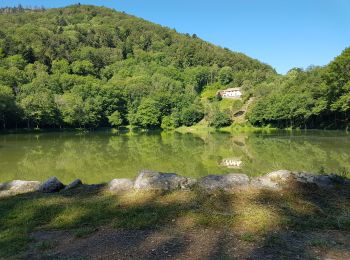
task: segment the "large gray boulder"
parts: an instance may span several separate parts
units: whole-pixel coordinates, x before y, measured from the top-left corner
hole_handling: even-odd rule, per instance
[[[38,190],[40,186],[40,182],[36,181],[27,181],[19,180],[15,180],[10,182],[0,184],[0,196],[7,196],[20,194],[25,193],[34,192]]]
[[[337,175],[334,174],[330,174],[329,176],[332,180],[334,184],[349,185],[350,185],[350,179]]]
[[[293,172],[286,170],[281,170],[272,172],[260,177],[253,178],[251,181],[251,186],[258,188],[280,189],[284,186],[287,186],[290,182],[307,184],[311,185],[315,185],[321,188],[330,188],[337,184],[346,184],[347,180],[340,176],[334,175],[322,175],[313,173],[301,172]]]
[[[108,184],[108,188],[111,192],[116,193],[124,192],[132,190],[134,186],[134,182],[130,179],[112,179]]]
[[[247,175],[243,174],[237,174],[231,173],[233,174],[215,175],[209,175],[201,178],[198,182],[198,186],[203,189],[207,191],[220,190],[231,191],[236,189],[243,188],[247,187],[249,184],[249,178]]]
[[[167,173],[155,172],[146,170],[141,172],[136,179],[134,184],[134,188],[138,190],[168,190],[181,189],[179,188],[185,189],[190,187],[194,185],[195,180],[188,178],[180,176],[174,173]]]
[[[257,188],[261,188],[274,189],[278,190],[282,188],[286,183],[294,178],[294,174],[290,171],[286,170],[278,170],[280,171],[275,171],[267,174],[263,176],[256,177],[251,180],[251,186]]]
[[[310,184],[314,184],[321,188],[328,188],[332,187],[336,184],[346,184],[346,180],[340,176],[334,175],[320,175],[311,173],[303,172],[299,172],[294,174],[296,182],[297,181],[303,183]]]
[[[40,191],[46,193],[50,193],[57,192],[63,189],[64,189],[65,186],[55,177],[51,177],[40,186]]]
[[[67,190],[70,190],[78,187],[82,185],[83,184],[81,180],[79,179],[77,179],[75,180],[69,184],[64,188],[65,192]]]
[[[285,181],[289,180],[293,177],[293,173],[291,171],[287,170],[279,170],[266,174],[265,176],[270,179],[276,181]]]

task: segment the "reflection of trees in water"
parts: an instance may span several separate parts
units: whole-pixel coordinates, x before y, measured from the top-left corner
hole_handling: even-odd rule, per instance
[[[46,139],[48,138],[39,139],[36,144],[30,146],[24,150],[24,157],[18,164],[20,170],[24,176],[29,174],[34,179],[44,179],[50,176],[56,176],[67,182],[78,177],[83,178],[93,173],[98,175],[99,171],[106,166],[103,156],[103,143],[99,140],[82,136],[65,135],[57,139]]]
[[[202,168],[200,160],[195,158],[203,152],[203,143],[202,139],[174,134],[159,134],[157,135],[141,135],[129,137],[122,137],[124,141],[120,141],[120,137],[111,137],[109,141],[109,145],[113,152],[118,154],[121,152],[124,154],[119,156],[125,158],[123,167],[128,171],[132,170],[134,174],[141,169],[149,169],[161,171],[169,171],[193,175],[193,172],[198,171],[198,168]]]
[[[104,138],[94,137],[90,138],[90,136],[84,136],[84,137],[66,140],[62,144],[63,148],[61,153],[58,155],[56,164],[58,168],[71,176],[79,177],[85,180],[87,179],[90,180],[91,176],[95,176],[95,179],[98,179],[99,175],[103,175],[111,170],[111,167],[109,158],[105,152],[105,147],[108,141]]]
[[[59,141],[55,139],[49,140],[44,137],[42,141],[40,136],[36,136],[26,135],[24,139],[17,140],[16,145],[17,147],[16,152],[21,155],[21,159],[17,159],[17,163],[12,165],[12,166],[17,178],[28,179],[32,176],[39,180],[46,178],[47,174],[53,171],[51,162],[53,162],[59,152]],[[30,176],[27,175],[30,173]]]
[[[242,135],[232,136],[228,134],[216,133],[218,134],[210,134],[202,137],[205,142],[205,150],[201,156],[201,159],[206,168],[209,173],[221,173],[238,172],[242,172],[241,167],[235,168],[234,169],[225,167],[220,165],[224,159],[233,158],[240,161],[240,160],[245,161],[249,160],[250,154],[245,144],[246,135]]]
[[[323,137],[298,137],[246,135],[211,134],[199,137],[191,134],[171,134],[167,133],[155,134],[146,134],[131,136],[124,135],[112,136],[106,133],[92,133],[79,136],[72,134],[45,134],[36,138],[32,135],[25,135],[21,137],[8,137],[0,143],[5,147],[0,150],[1,157],[6,163],[1,162],[0,179],[44,179],[50,176],[56,176],[67,182],[75,178],[80,178],[87,182],[99,182],[121,177],[134,177],[139,170],[146,169],[169,172],[175,172],[187,176],[197,177],[212,173],[242,172],[254,175],[261,174],[278,169],[285,169],[311,171],[319,171],[322,166],[328,172],[337,172],[341,168],[350,169],[350,139],[346,137],[337,138]],[[224,158],[240,158],[243,162],[242,169],[230,169],[219,165]]]
[[[247,144],[253,153],[253,159],[250,164],[247,165],[248,171],[260,174],[279,169],[286,169],[302,171],[309,171],[318,172],[322,167],[329,172],[337,172],[340,167],[349,168],[350,164],[349,145],[350,143],[348,138],[335,139],[331,138],[309,138],[305,137],[297,138],[283,138],[250,136],[247,140]]]
[[[134,177],[140,169],[147,169],[177,172],[184,175],[193,176],[205,175],[209,172],[217,172],[217,143],[211,141],[205,142],[200,138],[191,135],[167,134],[126,136],[126,135],[117,136],[90,134],[78,136],[71,134],[63,134],[62,136],[44,135],[37,139],[19,140],[17,149],[21,156],[16,156],[16,169],[9,170],[9,179],[13,179],[17,170],[22,178],[37,179],[43,179],[54,175],[67,182],[78,177],[88,182],[94,182],[119,177]],[[207,170],[212,167],[212,171]]]

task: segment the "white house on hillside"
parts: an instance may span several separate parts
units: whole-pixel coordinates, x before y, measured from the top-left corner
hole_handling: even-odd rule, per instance
[[[239,88],[227,88],[229,89],[219,91],[218,94],[219,95],[223,98],[228,98],[237,99],[241,98],[242,94],[241,89]]]

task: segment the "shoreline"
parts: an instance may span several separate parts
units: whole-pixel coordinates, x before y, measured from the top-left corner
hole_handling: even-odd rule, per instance
[[[320,174],[301,172],[295,172],[287,170],[280,170],[268,173],[264,175],[256,177],[250,177],[246,174],[234,173],[215,175],[208,175],[197,179],[184,177],[174,173],[165,173],[146,170],[140,172],[136,178],[132,179],[124,178],[114,179],[108,182],[96,184],[85,184],[79,179],[77,179],[67,185],[65,185],[54,176],[43,182],[33,181],[14,180],[0,184],[0,197],[12,196],[20,194],[33,192],[52,193],[71,190],[83,185],[89,188],[102,188],[115,193],[137,191],[148,191],[152,190],[165,191],[182,190],[199,189],[208,192],[222,191],[231,192],[236,190],[253,188],[256,189],[263,189],[280,190],[291,186],[296,183],[308,185],[323,189],[333,188],[339,185],[350,185],[350,180],[343,176],[332,174]]]
[[[195,134],[212,133],[264,133],[293,132],[343,132],[349,135],[349,131],[345,129],[301,129],[297,128],[293,129],[289,128],[281,128],[261,127],[234,125],[226,127],[216,129],[212,127],[196,125],[188,127],[184,126],[171,130],[154,129],[150,129],[130,128],[130,126],[126,126],[119,129],[111,127],[85,128],[41,128],[37,129],[33,128],[27,129],[29,128],[7,129],[0,129],[0,135],[17,134],[30,134],[53,133],[80,133],[103,132],[109,132],[113,134],[136,134],[159,133],[177,133],[184,134],[191,133]]]

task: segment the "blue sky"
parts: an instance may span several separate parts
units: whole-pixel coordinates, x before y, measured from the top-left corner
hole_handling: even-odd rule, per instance
[[[195,33],[202,39],[232,50],[242,52],[271,65],[280,73],[285,73],[293,67],[306,67],[310,65],[325,65],[344,49],[350,46],[350,0],[344,0],[200,0],[104,0],[100,1],[92,0],[71,1],[67,0],[0,0],[0,6],[11,6],[19,4],[26,6],[60,7],[75,3],[101,5],[119,10],[154,22],[175,29],[180,32]]]

